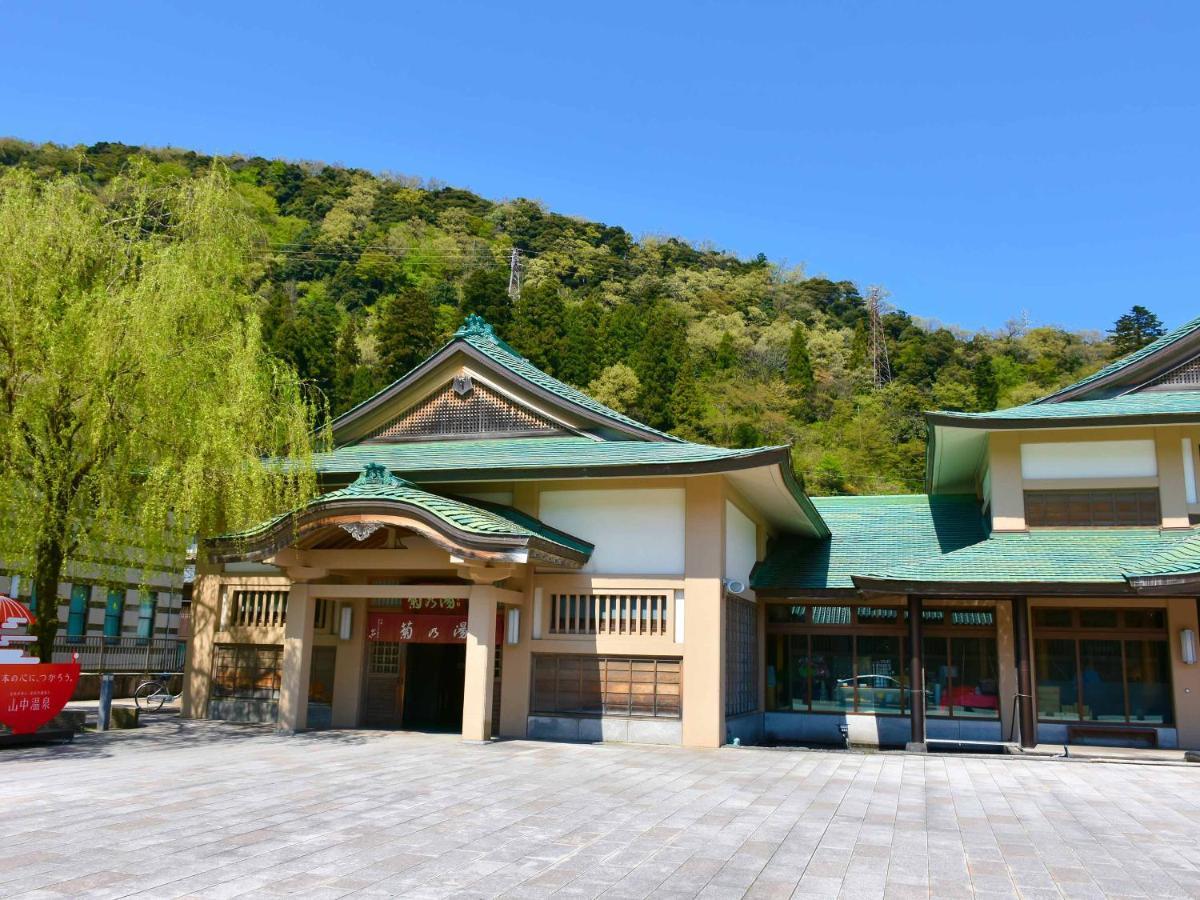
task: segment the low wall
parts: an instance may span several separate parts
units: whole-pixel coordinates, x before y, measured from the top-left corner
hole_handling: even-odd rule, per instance
[[[727,743],[731,743],[736,738],[744,745],[753,745],[761,742],[764,731],[763,713],[757,712],[726,718]]]
[[[244,724],[275,724],[278,720],[278,701],[267,700],[212,699],[209,704],[208,718]]]
[[[765,739],[774,741],[842,745],[841,726],[847,726],[849,741],[852,745],[894,747],[904,747],[911,739],[911,722],[907,716],[875,716],[856,714],[835,715],[803,713],[769,712],[764,714],[763,730]],[[998,741],[1002,738],[999,720],[983,720],[926,718],[926,735],[929,739],[975,741]]]
[[[652,744],[682,744],[682,725],[679,719],[646,719],[615,717],[576,717],[539,715],[527,717],[527,736],[532,739],[563,741],[647,743]]]
[[[140,674],[114,674],[114,699],[131,698],[138,685],[146,681],[156,679],[158,675]],[[101,676],[93,673],[81,674],[71,700],[98,700]],[[169,689],[172,694],[178,694],[182,687],[182,674],[177,674],[170,677]]]

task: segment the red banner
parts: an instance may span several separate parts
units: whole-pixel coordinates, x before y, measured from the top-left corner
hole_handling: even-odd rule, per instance
[[[370,612],[367,621],[367,639],[374,641],[409,643],[465,643],[467,631],[467,619],[465,614],[420,614],[385,612]]]
[[[81,667],[78,663],[54,664],[0,664],[0,723],[6,726],[15,734],[32,734],[56,716],[71,698],[79,678]]]

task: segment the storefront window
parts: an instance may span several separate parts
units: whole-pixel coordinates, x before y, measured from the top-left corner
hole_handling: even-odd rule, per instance
[[[953,715],[967,717],[995,718],[999,716],[998,665],[996,641],[992,638],[956,636],[950,639],[953,686],[951,696]]]
[[[1035,666],[1037,674],[1036,699],[1039,718],[1053,720],[1079,720],[1079,713],[1077,693],[1076,642],[1072,640],[1050,640],[1040,639],[1035,641]]]
[[[1105,608],[1039,610],[1035,618],[1035,639],[1036,700],[1039,719],[1053,721],[1140,722],[1152,724],[1173,723],[1169,648],[1162,609],[1116,610]],[[1130,636],[1130,631],[1142,632],[1142,636]]]
[[[1130,721],[1154,724],[1164,724],[1172,721],[1170,663],[1167,642],[1159,640],[1132,640],[1125,642],[1125,655]]]
[[[1081,713],[1083,718],[1098,721],[1125,721],[1124,685],[1122,671],[1121,642],[1116,640],[1081,640],[1080,645],[1080,661],[1082,680],[1083,706]]]
[[[815,635],[811,636],[811,649],[803,665],[811,674],[811,708],[815,711],[846,711],[854,709],[853,664],[853,638],[848,635]]]
[[[901,642],[900,636],[860,636],[857,640],[857,674],[854,680],[857,691],[857,710],[863,712],[900,713],[904,705],[904,696],[907,686],[903,673]]]
[[[925,636],[923,644],[926,700],[926,711],[928,715],[949,715],[953,673],[948,654],[949,640],[944,637]]]

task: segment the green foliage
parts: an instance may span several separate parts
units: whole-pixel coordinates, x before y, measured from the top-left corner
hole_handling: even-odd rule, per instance
[[[290,366],[265,353],[260,316],[261,300],[250,291],[256,223],[222,166],[211,164],[194,177],[136,162],[93,194],[75,176],[36,178],[26,170],[0,174],[0,476],[0,558],[32,578],[38,599],[34,631],[45,659],[58,628],[56,591],[67,558],[87,560],[122,582],[124,564],[112,548],[142,546],[149,566],[181,558],[190,534],[206,535],[252,524],[311,495],[314,485],[310,461],[312,410]],[[287,470],[259,464],[262,456],[291,455],[300,464]],[[330,312],[316,299],[305,317],[317,328]]]
[[[336,415],[360,402],[446,340],[468,312],[483,315],[509,343],[540,366],[619,410],[692,439],[731,445],[794,443],[798,468],[813,492],[920,491],[924,475],[924,409],[989,409],[1026,402],[1093,371],[1111,356],[1151,339],[1161,325],[1139,307],[1115,330],[1113,344],[1053,327],[1032,328],[1017,319],[1000,333],[971,335],[922,322],[897,309],[882,318],[893,383],[876,390],[869,370],[866,305],[853,281],[815,276],[666,237],[636,239],[619,227],[558,215],[527,199],[496,203],[463,190],[318,163],[293,163],[254,157],[223,160],[231,173],[230,201],[256,232],[245,272],[268,345]],[[106,204],[134,168],[163,185],[206,176],[214,160],[188,151],[144,149],[108,143],[72,148],[0,140],[0,166],[30,171],[39,180],[70,173]],[[513,247],[521,249],[525,280],[519,302],[510,297],[508,259]]]
[[[1119,317],[1110,331],[1113,357],[1120,357],[1137,350],[1163,335],[1166,331],[1157,315],[1140,305],[1134,305],[1129,312]]]
[[[422,361],[436,346],[437,338],[435,309],[426,292],[418,288],[407,288],[380,300],[375,316],[375,333],[379,358],[379,371],[384,383],[389,383],[399,378]]]

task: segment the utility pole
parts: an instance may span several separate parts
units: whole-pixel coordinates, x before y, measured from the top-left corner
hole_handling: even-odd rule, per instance
[[[521,269],[520,250],[514,247],[511,251],[510,258],[510,279],[508,289],[508,293],[510,297],[514,302],[520,300],[522,274]]]
[[[868,352],[872,369],[874,387],[879,388],[891,381],[892,377],[882,322],[883,290],[878,286],[869,286],[867,295],[868,323]]]

